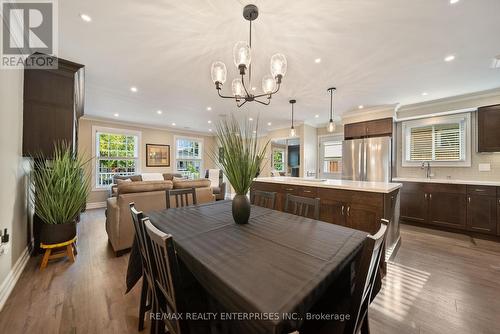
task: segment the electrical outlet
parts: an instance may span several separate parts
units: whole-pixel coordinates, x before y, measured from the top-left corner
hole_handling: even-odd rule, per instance
[[[480,163],[478,166],[479,171],[482,172],[487,172],[491,171],[491,167],[490,163]]]

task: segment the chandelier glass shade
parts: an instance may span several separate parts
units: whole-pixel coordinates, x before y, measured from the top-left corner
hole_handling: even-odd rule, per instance
[[[294,127],[294,104],[297,102],[295,101],[297,100],[293,99],[288,102],[291,104],[291,124],[290,133],[290,137],[295,137],[296,135],[296,131]]]
[[[226,81],[227,73],[226,65],[220,61],[214,62],[211,67],[211,78],[220,97],[227,99],[234,99],[239,108],[246,103],[254,101],[266,105],[270,104],[272,96],[278,92],[280,88],[282,79],[285,75],[287,70],[287,61],[285,56],[280,53],[273,55],[270,62],[270,70],[271,74],[265,75],[262,79],[262,93],[254,94],[250,92],[255,90],[252,85],[251,61],[252,45],[252,21],[258,17],[258,8],[254,5],[248,5],[244,7],[243,14],[244,18],[249,21],[250,26],[249,37],[249,42],[244,41],[240,41],[235,44],[233,48],[233,57],[234,63],[239,72],[240,78],[233,79],[231,85],[232,95],[223,95],[221,92],[223,86]]]

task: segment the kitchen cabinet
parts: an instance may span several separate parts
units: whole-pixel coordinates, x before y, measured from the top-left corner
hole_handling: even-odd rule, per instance
[[[480,187],[476,186],[468,186],[467,197],[467,230],[472,231],[489,234],[497,234],[497,200],[495,187],[488,187],[484,186]]]
[[[344,126],[344,135],[345,139],[350,139],[370,137],[381,136],[392,136],[393,128],[393,118],[384,118],[375,120],[361,122],[346,124]]]
[[[493,235],[500,235],[500,187],[471,185],[417,182],[404,182],[401,191],[401,221],[449,229]]]
[[[500,152],[500,105],[492,105],[478,108],[477,117],[477,127],[478,149],[479,152]]]
[[[414,222],[419,223],[426,223],[428,216],[428,206],[427,195],[424,189],[424,184],[420,183],[403,183],[403,186],[401,190],[401,197],[400,218],[406,221]]]

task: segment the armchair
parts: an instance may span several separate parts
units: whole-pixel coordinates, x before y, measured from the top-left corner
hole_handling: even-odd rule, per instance
[[[212,191],[215,196],[216,200],[223,200],[225,199],[226,189],[226,184],[223,180],[223,173],[221,169],[207,169],[205,172],[205,178],[209,179],[211,182]]]

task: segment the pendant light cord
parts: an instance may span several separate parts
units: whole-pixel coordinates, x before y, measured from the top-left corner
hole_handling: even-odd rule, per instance
[[[330,112],[330,121],[334,120],[333,119],[333,89],[331,89],[330,92],[331,97]]]
[[[295,127],[294,126],[293,122],[294,120],[294,103],[292,103],[292,113],[291,124],[291,128]]]
[[[251,54],[253,53],[252,46],[252,20],[250,20],[249,23],[250,27],[249,32],[249,45]],[[251,63],[250,61],[249,68],[249,86],[251,89],[251,79],[252,75],[251,70]]]

